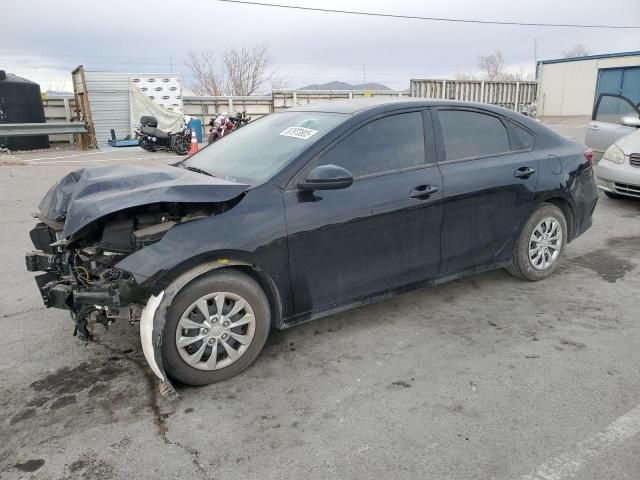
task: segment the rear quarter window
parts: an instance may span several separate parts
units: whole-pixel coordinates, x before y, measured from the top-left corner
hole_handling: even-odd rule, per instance
[[[446,160],[454,160],[503,154],[512,150],[507,129],[501,120],[497,117],[479,112],[462,110],[439,110],[438,113],[445,150]]]
[[[528,150],[532,148],[534,144],[534,135],[530,132],[524,128],[513,122],[509,122],[510,124],[514,142],[513,149],[516,150]]]

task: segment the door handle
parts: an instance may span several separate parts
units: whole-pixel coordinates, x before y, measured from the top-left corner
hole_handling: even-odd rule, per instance
[[[431,185],[421,185],[416,187],[411,191],[409,196],[412,198],[421,199],[427,199],[433,194],[439,191],[439,187]]]
[[[590,125],[589,128],[589,130],[595,131],[599,130],[599,127],[596,125]]]
[[[520,167],[514,172],[514,176],[517,178],[526,179],[533,175],[534,174],[536,170],[534,168],[526,167]]]

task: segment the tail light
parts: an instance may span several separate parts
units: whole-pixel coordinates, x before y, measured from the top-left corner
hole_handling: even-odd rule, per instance
[[[593,164],[593,151],[590,147],[583,152],[589,166],[592,166]]]

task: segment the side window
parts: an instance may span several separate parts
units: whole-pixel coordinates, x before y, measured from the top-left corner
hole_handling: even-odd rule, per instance
[[[609,123],[623,123],[622,118],[629,116],[633,116],[634,118],[638,118],[638,112],[632,103],[627,98],[615,96],[605,94],[601,96],[596,108],[597,108],[594,116],[594,120]]]
[[[534,136],[530,132],[523,128],[513,122],[509,122],[514,139],[516,144],[512,146],[514,150],[527,150],[533,147],[534,140]]]
[[[507,129],[499,118],[489,115],[476,112],[461,110],[438,110],[438,117],[440,122],[444,144],[446,160],[453,160],[505,153],[511,150]]]
[[[425,148],[422,116],[421,112],[413,112],[393,115],[375,120],[361,127],[332,148],[318,157],[313,164],[333,164],[341,166],[349,170],[355,178],[363,176],[418,166],[425,164]]]

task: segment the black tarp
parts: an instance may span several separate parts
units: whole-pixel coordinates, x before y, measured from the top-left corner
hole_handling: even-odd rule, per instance
[[[26,79],[0,71],[0,123],[45,123],[45,118],[43,105],[39,85]],[[0,146],[14,150],[27,150],[49,148],[49,136],[43,136],[7,137],[0,137]]]

